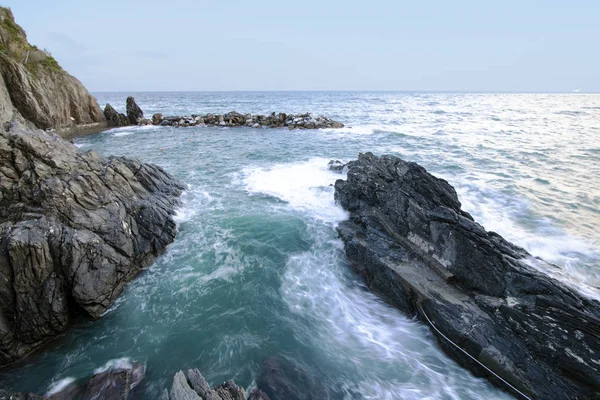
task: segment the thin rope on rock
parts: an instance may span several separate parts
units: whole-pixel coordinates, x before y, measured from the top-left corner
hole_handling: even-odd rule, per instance
[[[421,305],[419,305],[420,310],[425,317],[430,326],[441,336],[450,343],[481,366],[503,382],[509,387],[516,392],[521,395],[524,399],[528,400],[532,400],[532,399],[500,376],[467,352],[455,343],[449,338],[440,331],[433,323],[423,309]]]

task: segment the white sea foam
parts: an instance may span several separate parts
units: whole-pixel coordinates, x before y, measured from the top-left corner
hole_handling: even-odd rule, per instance
[[[94,374],[98,374],[112,369],[131,369],[133,366],[132,359],[125,357],[124,358],[110,359],[105,365],[94,370]]]
[[[67,377],[52,383],[48,389],[45,395],[47,397],[48,397],[63,390],[71,384],[76,381],[76,379],[72,377]]]
[[[198,188],[191,188],[188,184],[188,189],[181,194],[181,206],[176,209],[174,217],[175,222],[180,223],[192,220],[201,210],[209,204],[214,202],[214,198],[208,192]]]
[[[119,137],[131,135],[135,132],[129,131],[119,131],[117,132],[113,132],[112,135],[116,137]]]
[[[481,182],[477,185],[462,185],[457,187],[464,210],[472,214],[476,220],[489,231],[495,231],[511,242],[523,247],[534,256],[541,258],[544,262],[532,259],[528,263],[541,272],[561,281],[589,297],[600,299],[600,276],[591,269],[585,267],[586,260],[595,259],[598,255],[594,245],[586,240],[569,234],[550,222],[538,219],[534,227],[529,229],[517,221],[519,215],[530,215],[529,203],[525,199],[509,198],[487,188]]]
[[[340,263],[343,244],[325,233],[327,228],[317,228],[315,234],[318,243],[311,250],[290,257],[282,280],[281,293],[290,310],[314,321],[319,326],[316,331],[307,332],[307,340],[315,341],[314,346],[319,348],[328,359],[346,369],[351,369],[350,375],[359,375],[362,379],[344,382],[348,398],[387,399],[403,399],[484,398],[486,393],[497,393],[483,380],[472,376],[449,359],[438,349],[425,326],[407,318],[399,311],[389,306],[344,274],[347,267]],[[363,367],[369,365],[368,370]]]
[[[327,169],[328,160],[323,158],[313,158],[305,162],[289,164],[277,164],[267,168],[246,168],[243,172],[243,181],[248,192],[256,194],[260,193],[269,195],[280,199],[288,203],[292,208],[310,213],[314,217],[328,222],[335,223],[347,218],[347,213],[340,207],[335,204],[333,183],[344,176]]]

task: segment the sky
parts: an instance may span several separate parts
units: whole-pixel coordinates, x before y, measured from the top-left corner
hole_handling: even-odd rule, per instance
[[[294,90],[484,91],[501,92],[570,92],[576,88],[584,92],[600,92],[600,1],[506,0],[501,2],[446,0],[401,1],[305,0],[301,2],[261,0],[248,1],[154,0],[87,1],[61,0],[0,0],[0,4],[11,8],[18,23],[26,30],[30,43],[49,50],[67,71],[81,80],[90,91],[197,91]]]

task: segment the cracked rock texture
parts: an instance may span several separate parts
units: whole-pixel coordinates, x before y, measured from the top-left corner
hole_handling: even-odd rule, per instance
[[[27,128],[17,124],[8,132],[0,131],[0,365],[15,361],[65,331],[75,312],[83,312],[93,318],[98,318],[108,309],[127,283],[144,267],[149,265],[175,239],[176,227],[172,217],[183,185],[157,166],[122,157],[104,158],[93,152],[84,152],[53,134]]]
[[[377,157],[366,152],[348,164],[347,180],[338,180],[335,184],[335,198],[350,214],[350,219],[340,224],[338,229],[349,261],[364,276],[369,287],[379,292],[392,304],[434,326],[433,332],[443,349],[465,367],[518,396],[523,397],[446,340],[440,332],[520,391],[534,399],[600,399],[600,304],[532,267],[544,264],[544,268],[557,268],[531,256],[523,249],[508,242],[496,233],[488,232],[462,209],[456,193],[450,184],[429,174],[423,167],[392,156]]]

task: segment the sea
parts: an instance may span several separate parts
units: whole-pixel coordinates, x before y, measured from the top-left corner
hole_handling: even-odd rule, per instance
[[[326,399],[507,399],[511,396],[459,366],[443,352],[425,324],[387,305],[378,295],[369,291],[347,261],[335,226],[349,216],[334,200],[333,182],[345,176],[327,170],[329,160],[351,161],[361,153],[390,154],[418,163],[456,187],[463,208],[482,225],[554,265],[543,271],[595,299],[600,295],[600,94],[536,94],[361,92],[144,92],[136,93],[94,93],[102,108],[107,102],[123,113],[127,96],[132,94],[147,116],[237,112],[269,114],[275,112],[323,114],[346,125],[341,129],[305,130],[204,127],[183,128],[151,126],[118,128],[74,140],[75,146],[105,155],[124,155],[157,164],[186,184],[176,216],[178,235],[162,256],[130,283],[111,309],[99,321],[80,320],[51,346],[0,375],[0,388],[43,394],[111,366],[142,362],[147,366],[143,398],[156,399],[177,371],[197,367],[213,386],[233,378],[243,388],[255,387],[264,362],[274,357],[295,367],[297,384],[311,382]]]

